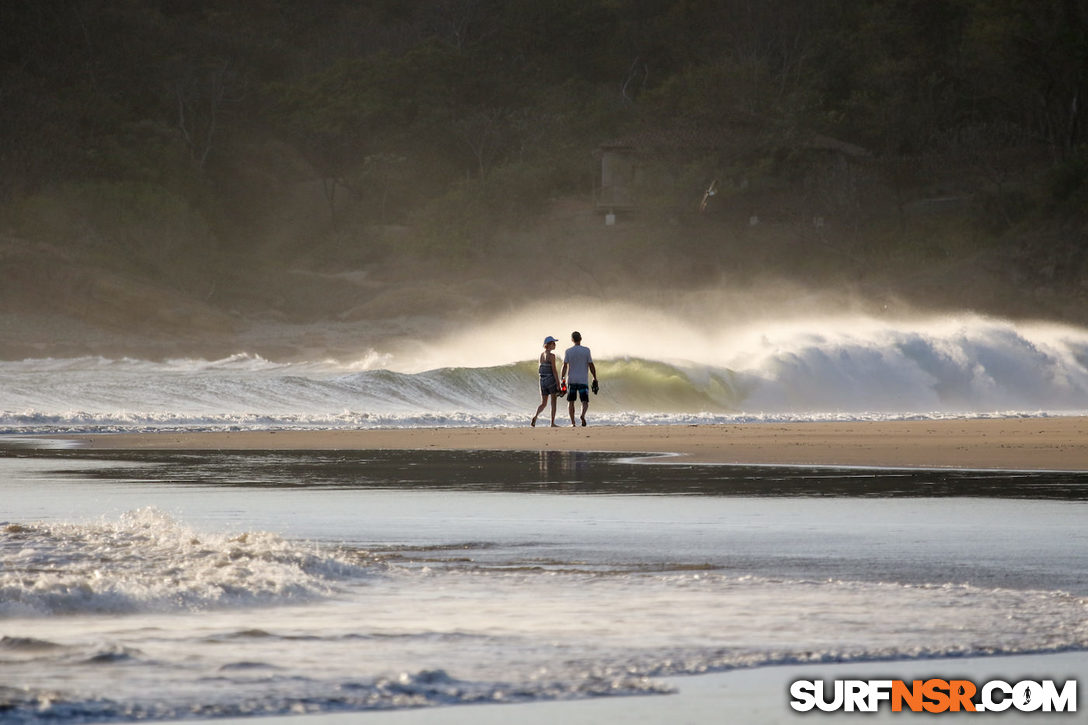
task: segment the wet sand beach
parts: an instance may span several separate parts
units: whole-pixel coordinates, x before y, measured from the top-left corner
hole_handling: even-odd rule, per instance
[[[624,531],[637,538],[636,559],[644,566],[658,546],[677,546],[676,561],[708,561],[733,573],[768,572],[777,580],[807,579],[788,566],[790,557],[807,556],[812,581],[786,593],[801,618],[819,610],[810,588],[844,579],[846,589],[873,593],[883,605],[857,611],[909,610],[918,593],[942,592],[942,581],[978,600],[941,610],[946,617],[958,607],[981,617],[986,606],[1005,614],[995,597],[1008,597],[1038,629],[1047,615],[1032,598],[1034,589],[1053,590],[1050,599],[1072,602],[1083,591],[1084,553],[1074,533],[1081,524],[1080,494],[1046,501],[1025,482],[1016,502],[961,487],[954,499],[927,499],[938,492],[929,485],[918,498],[870,497],[849,489],[830,497],[784,492],[772,498],[655,497],[624,479],[626,496],[573,499],[536,494],[529,499],[512,490],[409,487],[360,484],[360,489],[317,486],[311,490],[272,486],[260,464],[264,451],[294,451],[272,455],[274,464],[291,469],[307,451],[388,451],[365,462],[369,472],[380,464],[421,463],[443,451],[511,451],[533,481],[559,479],[534,468],[540,450],[540,467],[567,452],[617,452],[664,463],[943,469],[913,471],[906,476],[957,476],[966,469],[992,469],[982,476],[1005,476],[999,471],[1088,472],[1088,417],[1071,416],[866,422],[759,423],[730,425],[594,426],[583,428],[462,428],[132,433],[49,435],[100,456],[145,451],[109,476],[120,476],[115,490],[99,483],[92,492],[95,509],[144,500],[150,495],[184,521],[245,514],[247,529],[279,530],[305,541],[317,526],[331,540],[364,536],[379,542],[422,547],[432,567],[436,542],[487,541],[496,548],[472,553],[474,567],[485,567],[492,551],[513,551],[497,571],[522,562],[526,555],[510,542],[533,542],[532,556],[550,555],[546,541],[582,542],[571,562],[598,555],[613,568],[624,558],[601,547],[605,540],[628,552]],[[966,657],[937,654],[844,662],[835,658],[836,644],[819,664],[797,663],[661,678],[674,694],[546,700],[517,704],[470,704],[364,712],[300,706],[298,715],[276,714],[261,718],[287,725],[490,723],[681,723],[728,722],[791,723],[805,717],[830,722],[902,720],[903,713],[805,715],[790,710],[788,690],[792,680],[965,678],[980,684],[996,677],[1008,681],[1077,678],[1088,663],[1082,638],[1072,645],[995,656],[977,656],[987,648],[971,646]],[[149,472],[135,467],[145,456],[165,456],[197,454],[187,465],[204,465],[194,480],[180,483],[167,465],[161,478],[139,483]],[[249,452],[237,477],[208,463],[223,451]],[[669,475],[698,476],[685,466],[654,470],[634,465],[664,488]],[[987,714],[983,721],[1022,722],[1026,715],[1015,711]],[[1056,713],[1027,719],[1076,721],[1077,713]],[[216,721],[241,725],[253,717],[228,717]],[[279,629],[264,614],[261,627],[273,633]],[[298,533],[276,521],[310,525]],[[707,615],[729,606],[714,598]],[[1033,474],[1011,473],[1010,487]],[[877,492],[869,476],[855,485]],[[48,485],[71,492],[62,477]],[[1047,480],[1080,474],[1039,473]],[[721,522],[710,515],[712,505],[723,512]],[[942,641],[927,633],[919,643]],[[665,624],[656,619],[645,635]],[[879,631],[877,615],[867,630]],[[222,485],[227,479],[251,484]]]
[[[508,450],[601,451],[648,454],[680,454],[676,462],[697,463],[1079,471],[1088,470],[1088,417],[1073,416],[866,422],[761,423],[724,425],[610,426],[575,428],[415,428],[397,429],[131,433],[62,436],[94,449],[229,450]]]

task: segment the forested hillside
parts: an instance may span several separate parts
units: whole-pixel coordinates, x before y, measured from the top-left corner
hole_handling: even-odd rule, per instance
[[[190,0],[5,0],[0,12],[0,311],[65,313],[97,325],[232,331],[246,317],[274,314],[285,320],[384,319],[407,313],[500,304],[535,279],[542,294],[573,284],[586,294],[620,294],[631,286],[677,288],[784,280],[906,303],[1088,321],[1088,122],[1088,4],[1083,0],[356,0],[201,2]],[[602,147],[624,147],[634,160],[630,204],[608,228],[600,207]],[[575,257],[591,272],[564,273]]]

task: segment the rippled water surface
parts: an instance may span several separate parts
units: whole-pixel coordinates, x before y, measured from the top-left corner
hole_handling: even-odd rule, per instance
[[[10,722],[121,720],[347,710],[666,692],[661,676],[794,662],[830,662],[1081,649],[1088,645],[1088,536],[1083,526],[1088,478],[1079,475],[830,470],[634,464],[612,455],[448,452],[103,453],[6,448],[0,459],[0,706]]]

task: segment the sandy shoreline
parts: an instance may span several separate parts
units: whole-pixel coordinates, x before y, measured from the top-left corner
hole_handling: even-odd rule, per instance
[[[686,426],[608,426],[580,428],[431,428],[308,431],[179,432],[55,436],[95,449],[230,450],[543,450],[680,454],[676,462],[701,463],[1083,471],[1088,471],[1088,417],[1050,417],[867,422],[766,423]]]
[[[602,451],[681,454],[668,461],[704,463],[1088,471],[1088,417],[1059,417],[877,422],[600,427],[576,428],[449,428],[336,431],[248,431],[213,433],[51,435],[94,450],[513,450]],[[998,676],[1006,681],[1077,678],[1088,665],[1088,651],[1069,651],[1005,656],[780,666],[668,679],[677,691],[674,695],[606,698],[504,705],[462,705],[411,710],[300,714],[261,718],[280,725],[346,725],[357,722],[396,725],[482,725],[504,723],[590,725],[605,722],[657,724],[723,722],[791,723],[804,719],[839,722],[860,717],[798,715],[788,708],[788,686],[795,678],[832,679],[839,677],[895,678],[962,677],[981,683]],[[860,716],[865,722],[900,722],[904,714],[886,712]],[[1025,721],[1020,713],[990,714],[1003,722]],[[1042,718],[1067,723],[1081,716],[1071,712]],[[252,718],[228,718],[217,722],[234,725],[252,722]]]

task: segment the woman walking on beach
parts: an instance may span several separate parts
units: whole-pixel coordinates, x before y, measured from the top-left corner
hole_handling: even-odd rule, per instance
[[[557,404],[557,397],[560,392],[560,375],[554,350],[558,340],[551,336],[547,336],[544,341],[544,351],[539,358],[539,373],[541,397],[541,401],[531,421],[531,426],[535,427],[538,417],[547,405],[550,397],[551,409],[551,427],[556,427],[555,419]]]

